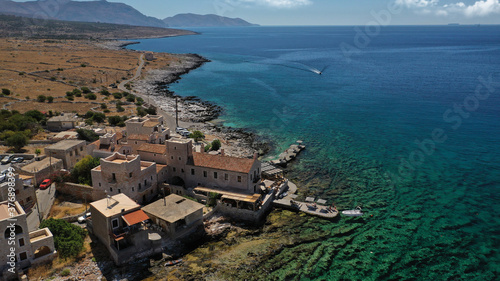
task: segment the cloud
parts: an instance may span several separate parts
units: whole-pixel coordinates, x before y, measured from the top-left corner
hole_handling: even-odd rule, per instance
[[[484,1],[478,1],[473,4],[473,5],[465,7],[464,9],[464,13],[467,17],[486,16],[491,14],[495,14],[500,13],[500,5],[499,0],[488,0]]]
[[[291,8],[308,5],[312,4],[312,1],[308,0],[240,0],[240,2],[249,3],[254,3],[260,5],[268,6],[278,8]]]
[[[440,1],[438,0],[396,0],[396,3],[400,5],[403,5],[409,8],[424,8],[434,6]]]
[[[406,6],[406,7],[411,9],[415,9],[417,13],[422,14],[434,14],[438,16],[448,16],[452,14],[460,14],[470,18],[475,17],[482,17],[487,16],[493,14],[500,14],[500,0],[480,0],[471,5],[467,5],[462,2],[460,2],[438,6],[439,0],[396,0],[397,4]]]

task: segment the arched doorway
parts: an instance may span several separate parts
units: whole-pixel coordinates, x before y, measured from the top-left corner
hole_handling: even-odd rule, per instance
[[[11,227],[6,228],[6,229],[4,233],[4,238],[6,239],[10,237],[11,236],[11,232],[14,230],[15,235],[17,235],[23,233],[23,230],[21,226],[17,225],[15,225],[15,229],[9,228]]]
[[[175,176],[174,178],[173,176],[172,183],[174,185],[180,186],[184,187],[185,185],[185,183],[183,179],[177,176]]]
[[[39,248],[34,252],[34,258],[36,259],[42,257],[51,253],[52,253],[52,250],[47,246],[43,246]]]

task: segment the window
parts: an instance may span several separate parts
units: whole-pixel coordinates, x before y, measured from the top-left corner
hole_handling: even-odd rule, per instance
[[[99,181],[99,187],[101,187],[101,183]]]
[[[174,146],[174,150],[176,150],[176,146]]]
[[[110,192],[113,192],[113,188],[110,188]]]
[[[191,169],[191,175],[195,175],[195,170],[193,169]]]
[[[135,144],[137,144],[137,141],[135,141]]]
[[[119,227],[119,223],[118,218],[116,218],[111,221],[112,225],[112,228],[115,229]]]
[[[25,252],[19,254],[19,259],[22,261],[27,259],[27,253]]]
[[[254,179],[252,178],[252,174],[250,174],[250,180]]]
[[[132,187],[132,191],[135,191],[135,189],[136,188]]]
[[[151,177],[150,177],[152,181],[153,179],[152,175]]]
[[[80,151],[83,151],[83,147],[80,147]]]
[[[181,161],[181,157],[179,157],[179,161]]]
[[[112,181],[116,181],[116,174],[114,173],[112,173]]]
[[[130,178],[132,178],[132,172],[130,172],[129,175]]]
[[[21,247],[25,245],[24,238],[20,238],[19,241],[19,246]]]
[[[181,172],[184,173],[184,169],[181,169]]]
[[[147,180],[144,180],[144,184],[146,187],[147,183]]]
[[[118,189],[118,193],[121,193],[121,189]]]
[[[229,176],[226,172],[225,177],[226,182],[227,181]]]
[[[218,176],[217,172],[214,172],[214,179],[217,179],[218,177]]]
[[[207,177],[207,171],[203,171],[203,176],[206,177]]]
[[[141,183],[138,184],[138,189],[141,190]]]
[[[158,156],[156,155],[158,154],[154,153],[154,157]]]
[[[73,156],[73,154],[71,150],[69,153],[69,156]]]
[[[237,179],[238,182],[241,182],[242,178],[241,180],[241,176],[238,176]]]
[[[176,168],[174,166],[173,168],[173,172],[176,172]]]
[[[173,158],[175,157],[171,156],[171,160],[175,159]]]

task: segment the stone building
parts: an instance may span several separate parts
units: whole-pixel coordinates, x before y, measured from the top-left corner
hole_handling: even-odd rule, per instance
[[[18,274],[28,267],[52,260],[56,252],[55,249],[53,236],[48,228],[40,229],[32,232],[28,232],[27,218],[26,214],[20,204],[16,201],[12,203],[8,201],[0,202],[0,229],[3,231],[0,235],[0,266],[1,272],[0,280],[9,280],[13,279],[17,280]]]
[[[14,179],[15,177],[15,184],[14,186],[16,199],[22,207],[25,212],[29,212],[36,202],[37,199],[35,189],[32,181],[33,177],[23,175],[15,174]],[[0,202],[5,201],[9,199],[9,193],[8,186],[10,182],[6,181],[0,184]]]
[[[84,158],[87,154],[86,142],[82,140],[64,140],[52,145],[45,148],[45,154],[49,157],[60,159],[63,161],[63,167],[67,170],[71,170],[77,162]]]
[[[164,126],[163,116],[155,115],[147,115],[144,117],[135,117],[125,121],[127,138],[127,143],[133,147],[133,154],[140,145],[144,143],[159,144],[163,144],[166,140],[170,138],[170,129],[165,127]]]
[[[186,235],[194,231],[203,225],[203,211],[204,205],[200,204],[196,202],[174,194],[172,194],[164,198],[156,201],[142,208],[142,210],[146,213],[153,223],[161,227],[164,232],[171,238],[175,239]]]
[[[171,139],[166,141],[166,163],[168,167],[168,177],[167,181],[172,184],[192,188],[200,186],[237,192],[253,194],[254,193],[260,193],[260,181],[261,183],[260,170],[261,164],[257,157],[250,159],[233,157],[222,155],[213,155],[201,152],[193,152],[192,140],[176,139]]]
[[[161,251],[161,235],[147,228],[145,222],[150,218],[141,210],[141,206],[122,193],[100,200],[90,203],[91,218],[88,223],[89,229],[109,251],[113,259],[117,265],[125,263],[133,259],[138,255],[145,253],[154,253],[154,251]]]
[[[101,158],[105,158],[111,156],[113,153],[118,152],[126,155],[131,154],[132,148],[128,145],[122,144],[123,136],[119,131],[115,133],[107,133],[102,136],[100,136],[98,140],[88,145],[88,153],[94,157]]]
[[[34,177],[34,181],[33,181],[35,185],[39,185],[43,180],[50,177],[50,175],[62,169],[63,169],[63,160],[51,157],[47,157],[39,161],[36,161],[20,168],[19,173],[25,175]]]
[[[123,193],[139,204],[143,204],[149,201],[158,194],[158,177],[156,164],[152,162],[142,161],[138,155],[125,155],[115,152],[114,154],[106,158],[100,160],[101,165],[91,170],[93,189],[105,191],[107,194],[112,195]]]
[[[47,120],[47,128],[49,131],[58,132],[72,129],[76,127],[80,121],[80,120],[75,113],[63,113],[59,116],[55,116]]]

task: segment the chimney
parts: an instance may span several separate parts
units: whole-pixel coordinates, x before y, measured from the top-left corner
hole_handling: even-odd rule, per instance
[[[253,158],[255,160],[257,160],[259,155],[257,152],[255,152]]]
[[[205,149],[204,151],[205,146],[204,143],[201,143],[201,151],[199,152],[204,153]]]
[[[225,156],[225,151],[222,147],[221,150],[221,156]]]

